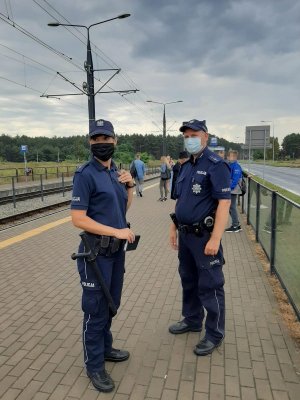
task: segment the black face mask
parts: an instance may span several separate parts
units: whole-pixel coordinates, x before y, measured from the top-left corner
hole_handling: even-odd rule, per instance
[[[91,145],[91,151],[94,156],[98,159],[102,161],[107,161],[111,158],[114,153],[115,149],[115,147],[114,143],[97,143]]]

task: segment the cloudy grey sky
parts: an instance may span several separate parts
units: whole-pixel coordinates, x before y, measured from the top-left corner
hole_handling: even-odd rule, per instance
[[[176,135],[181,121],[194,118],[206,119],[210,132],[229,140],[243,142],[246,125],[258,125],[262,119],[274,121],[275,135],[281,140],[287,134],[300,131],[300,45],[300,2],[296,0],[79,0],[0,0],[0,54],[1,58],[0,75],[0,133],[15,134],[58,136],[87,133],[88,117],[86,96],[62,97],[58,99],[40,98],[42,94],[78,93],[75,89],[56,74],[61,73],[80,87],[86,79],[83,63],[86,58],[86,44],[85,31],[61,27],[53,28],[46,26],[49,21],[88,25],[125,13],[131,13],[131,18],[112,21],[91,29],[91,40],[93,44],[94,69],[122,67],[122,72],[108,84],[113,90],[139,89],[138,94],[99,94],[96,98],[96,117],[112,120],[118,133],[159,133],[161,128],[163,107],[145,101],[171,102],[181,99],[183,103],[166,105],[167,125],[172,135]],[[56,54],[19,31],[24,30],[71,59]],[[95,72],[95,85],[96,89],[110,76],[108,72]]]

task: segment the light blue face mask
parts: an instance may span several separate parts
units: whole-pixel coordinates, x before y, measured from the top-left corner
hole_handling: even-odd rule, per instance
[[[201,143],[201,139],[198,137],[192,137],[190,138],[185,138],[184,140],[184,144],[186,149],[190,154],[194,155],[199,153],[203,148],[202,144]]]

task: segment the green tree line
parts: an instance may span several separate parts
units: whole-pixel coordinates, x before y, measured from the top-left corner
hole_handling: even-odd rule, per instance
[[[87,137],[84,135],[80,136],[60,137],[32,137],[21,135],[14,137],[4,134],[0,135],[0,160],[11,162],[22,162],[23,158],[23,154],[20,150],[22,145],[28,145],[28,151],[26,155],[28,161],[63,161],[67,160],[77,162],[89,159],[89,146]],[[143,161],[147,162],[150,160],[159,160],[162,154],[162,135],[156,135],[150,134],[148,135],[134,134],[132,135],[122,135],[118,136],[117,150],[113,158],[123,163],[128,163],[132,161],[136,153],[141,153]],[[179,152],[183,150],[183,135],[179,134],[178,136],[173,136],[167,135],[166,140],[167,152],[173,159],[177,160]],[[225,147],[226,151],[230,148],[240,150],[240,145],[236,143],[226,141],[225,139],[219,138],[218,144]]]
[[[85,135],[65,137],[31,137],[23,135],[12,137],[3,133],[0,137],[0,160],[11,162],[22,162],[24,154],[20,151],[21,145],[28,145],[28,151],[26,155],[28,161],[52,162],[65,160],[77,162],[87,160],[90,154],[88,140]],[[118,139],[117,149],[114,157],[118,162],[127,163],[131,162],[137,152],[141,153],[143,159],[146,163],[150,160],[159,160],[162,154],[162,146],[163,140],[162,135],[158,135],[148,134],[144,135],[138,134],[120,135]],[[279,150],[278,138],[275,138],[275,160],[280,156],[294,158],[300,158],[300,133],[292,133],[285,137],[282,144],[282,150]],[[173,159],[177,160],[179,152],[183,150],[183,135],[180,134],[176,136],[167,135],[166,140],[166,144],[167,152]],[[222,138],[218,138],[218,145],[225,147],[225,152],[232,148],[241,152],[241,144],[228,141]],[[272,159],[272,149],[267,149],[267,159]]]

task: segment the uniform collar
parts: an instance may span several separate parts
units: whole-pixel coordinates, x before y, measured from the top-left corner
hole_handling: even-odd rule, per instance
[[[203,150],[199,153],[195,160],[194,159],[193,155],[191,155],[189,160],[191,163],[192,164],[196,164],[198,161],[199,160],[203,157],[203,155],[207,153],[208,149],[208,148],[206,145]]]
[[[98,171],[111,170],[116,171],[117,169],[117,167],[113,160],[111,161],[111,165],[110,169],[106,167],[101,163],[98,161],[93,157],[91,160],[91,163],[95,166]]]

